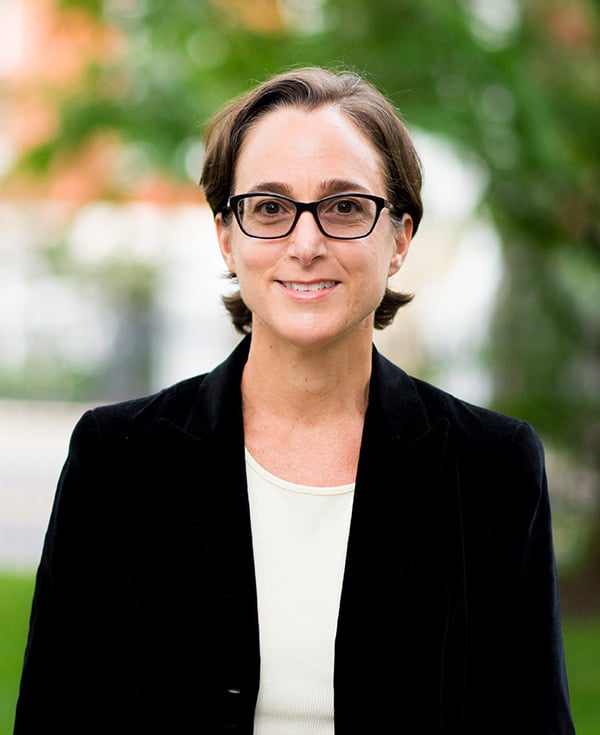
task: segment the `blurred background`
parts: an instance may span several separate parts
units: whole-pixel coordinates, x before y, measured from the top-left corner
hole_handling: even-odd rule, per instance
[[[219,299],[228,290],[209,212],[197,183],[203,158],[202,124],[223,102],[277,71],[306,64],[353,67],[374,82],[401,110],[423,160],[425,219],[395,286],[416,293],[416,298],[377,339],[379,349],[407,370],[463,397],[532,422],[546,444],[573,708],[578,735],[600,733],[600,10],[596,0],[187,0],[0,0],[0,735],[11,731],[34,576],[56,482],[74,422],[88,406],[144,394],[216,365],[238,341]]]

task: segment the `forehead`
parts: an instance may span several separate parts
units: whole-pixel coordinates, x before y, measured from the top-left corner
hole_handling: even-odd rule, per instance
[[[358,186],[373,193],[385,194],[383,164],[380,154],[366,134],[361,131],[353,119],[336,106],[325,106],[311,110],[295,107],[278,108],[263,115],[247,132],[237,157],[235,173],[235,192],[253,190],[259,182],[278,182],[295,190],[316,189],[318,182],[332,180],[354,182]]]

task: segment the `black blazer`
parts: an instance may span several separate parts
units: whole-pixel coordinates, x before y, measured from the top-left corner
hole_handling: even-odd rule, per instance
[[[246,337],[226,361],[209,374],[189,379],[153,396],[90,411],[78,422],[60,481],[40,563],[16,717],[16,734],[251,733],[259,680],[259,630],[245,470],[240,381],[250,342]],[[463,402],[404,373],[374,351],[372,379],[358,471],[336,641],[334,682],[336,734],[568,735],[574,732],[569,712],[549,504],[542,449],[534,432],[527,424]]]

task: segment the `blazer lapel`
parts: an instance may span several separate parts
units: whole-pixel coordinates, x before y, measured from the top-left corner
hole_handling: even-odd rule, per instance
[[[403,446],[397,439],[375,442],[373,437],[365,437],[357,480],[338,624],[338,639],[347,638],[355,643],[360,639],[367,637],[378,625],[379,618],[391,595],[400,593],[400,589],[417,564],[424,540],[438,521],[440,483],[444,461],[447,425],[441,421],[431,431],[411,445]]]
[[[252,642],[258,642],[258,626],[255,577],[244,456],[244,444],[240,389],[241,375],[246,358],[248,341],[244,340],[228,360],[205,378],[194,404],[185,418],[178,421],[163,420],[164,440],[172,475],[176,478],[178,491],[198,534],[198,540],[218,579],[225,595],[233,606],[241,626]]]
[[[375,353],[368,411],[366,417],[358,471],[336,640],[336,683],[340,678],[340,672],[352,668],[349,658],[368,643],[369,637],[378,627],[392,597],[401,595],[410,585],[411,577],[418,573],[424,544],[437,535],[441,522],[441,494],[446,456],[448,424],[444,419],[429,427],[424,408],[409,377]]]
[[[239,441],[229,445],[191,437],[172,425],[166,428],[166,438],[173,474],[177,481],[177,489],[198,533],[198,540],[203,552],[209,560],[226,596],[234,607],[241,626],[251,638],[257,632],[256,596],[252,544],[243,452],[238,450]]]

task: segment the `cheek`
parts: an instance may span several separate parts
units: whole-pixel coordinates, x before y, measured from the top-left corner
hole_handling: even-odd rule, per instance
[[[240,287],[244,287],[245,284],[250,287],[260,279],[267,277],[271,269],[276,261],[275,252],[267,246],[258,246],[253,243],[237,243],[233,242],[231,250],[231,262],[235,269]]]
[[[400,265],[397,252],[388,245],[390,244],[386,241],[377,243],[378,251],[378,255],[372,264],[372,272],[374,277],[383,282],[387,282],[387,279],[397,271]]]

